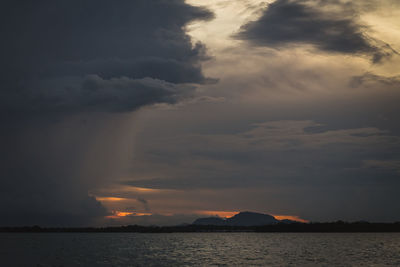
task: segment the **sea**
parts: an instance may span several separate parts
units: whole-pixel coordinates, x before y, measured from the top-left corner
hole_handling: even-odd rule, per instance
[[[169,233],[165,234],[123,233],[0,233],[0,266],[141,266],[400,266],[400,233]]]

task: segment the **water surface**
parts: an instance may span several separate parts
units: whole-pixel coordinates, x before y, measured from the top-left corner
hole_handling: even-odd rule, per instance
[[[119,233],[1,233],[0,238],[0,266],[400,266],[400,233],[329,233],[183,233],[161,234]]]

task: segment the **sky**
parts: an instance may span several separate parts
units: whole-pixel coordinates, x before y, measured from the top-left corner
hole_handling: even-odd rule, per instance
[[[400,76],[400,3],[396,0],[229,0],[123,0],[119,1],[97,0],[66,1],[62,0],[15,1],[4,0],[1,8],[0,79],[0,226],[40,225],[45,226],[96,226],[138,224],[147,225],[173,225],[192,222],[196,218],[207,216],[229,217],[241,211],[254,211],[302,221],[360,221],[387,222],[400,221]]]

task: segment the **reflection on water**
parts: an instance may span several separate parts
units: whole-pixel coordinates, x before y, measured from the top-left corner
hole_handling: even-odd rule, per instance
[[[0,235],[0,266],[183,266],[208,266],[212,265],[223,266],[351,266],[400,266],[400,233],[372,234],[364,234],[282,233],[185,233],[163,234],[113,233],[90,233],[86,234],[76,233],[9,233]]]

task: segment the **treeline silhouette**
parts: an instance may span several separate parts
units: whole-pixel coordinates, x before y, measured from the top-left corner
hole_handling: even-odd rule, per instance
[[[299,233],[303,232],[326,233],[365,232],[400,232],[400,222],[392,223],[379,223],[357,222],[350,223],[341,221],[327,223],[294,223],[288,224],[282,223],[260,226],[226,226],[204,225],[192,225],[170,226],[145,226],[133,225],[113,227],[81,227],[77,228],[65,227],[43,227],[37,226],[15,227],[0,227],[0,232],[40,233],[126,233],[183,233],[206,232],[295,232]]]

